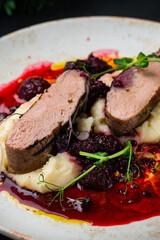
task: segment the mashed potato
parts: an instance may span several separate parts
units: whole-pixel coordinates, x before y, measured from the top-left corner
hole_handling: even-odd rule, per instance
[[[95,132],[102,132],[106,134],[111,134],[110,130],[106,123],[105,118],[105,99],[98,99],[93,105],[91,108],[91,112],[90,110],[91,116],[89,117],[85,116],[87,117],[78,118],[77,121],[77,125],[78,131],[88,131],[88,132],[93,128]]]
[[[77,177],[81,172],[81,167],[76,163],[75,162],[75,158],[66,153],[59,153],[55,156],[53,156],[49,158],[49,159],[43,167],[32,172],[24,174],[8,174],[8,176],[12,178],[20,187],[24,187],[31,190],[36,191],[43,193],[48,192],[48,189],[46,188],[44,183],[40,184],[37,184],[39,180],[40,174],[43,174],[46,181],[55,185],[60,186],[64,186]],[[52,189],[56,189],[59,187],[47,185]]]
[[[136,129],[140,136],[141,140],[141,142],[150,143],[155,143],[160,141],[160,102],[159,102],[156,107],[155,107],[151,113],[151,114],[148,120],[145,121],[141,126]]]

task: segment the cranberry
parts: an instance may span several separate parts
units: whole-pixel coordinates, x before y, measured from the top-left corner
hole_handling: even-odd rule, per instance
[[[137,146],[137,141],[135,140],[131,140],[131,143],[133,147]]]
[[[157,153],[156,152],[159,150],[155,147],[150,150],[148,151],[153,154],[153,155]]]
[[[147,147],[149,146],[145,144],[139,144],[137,148],[137,152],[141,152],[145,150],[146,146]]]
[[[151,168],[155,165],[156,161],[152,158],[142,158],[140,161],[140,163],[146,167]]]
[[[45,89],[47,89],[50,85],[49,83],[42,78],[40,77],[31,78],[33,77],[29,78],[23,81],[18,90],[18,95],[19,93],[20,98],[27,100],[29,100],[38,94],[43,93]]]

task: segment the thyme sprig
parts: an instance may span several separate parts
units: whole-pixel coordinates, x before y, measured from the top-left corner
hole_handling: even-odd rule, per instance
[[[122,71],[126,70],[131,67],[134,66],[142,68],[146,68],[149,64],[149,62],[160,62],[160,58],[158,61],[158,57],[159,59],[160,57],[159,55],[153,54],[145,55],[144,53],[140,52],[136,58],[137,59],[131,58],[126,58],[114,59],[113,61],[117,66],[113,68],[108,69],[102,72],[94,74],[91,74],[86,68],[86,64],[84,64],[83,69],[91,78],[95,80],[99,77],[105,74],[106,73],[112,72],[117,70],[122,70]]]
[[[47,182],[44,178],[44,173],[40,174],[39,181],[37,184],[41,184],[44,183],[46,188],[56,193],[56,194],[53,198],[49,204],[50,206],[55,200],[55,199],[59,197],[59,202],[63,209],[62,201],[64,200],[64,193],[65,189],[72,185],[76,182],[82,178],[90,172],[94,170],[96,167],[100,167],[103,163],[108,161],[108,160],[116,158],[122,155],[126,156],[129,158],[128,167],[126,175],[126,179],[128,182],[132,182],[133,180],[133,174],[130,169],[131,160],[132,156],[132,145],[130,140],[129,139],[126,143],[126,146],[120,151],[111,155],[107,156],[105,155],[107,154],[106,152],[102,153],[103,152],[95,153],[90,153],[81,151],[80,150],[79,155],[84,156],[90,159],[96,159],[99,161],[95,161],[91,167],[86,171],[76,178],[64,186],[58,186],[54,184]],[[58,189],[53,189],[49,186],[53,186],[57,188]]]

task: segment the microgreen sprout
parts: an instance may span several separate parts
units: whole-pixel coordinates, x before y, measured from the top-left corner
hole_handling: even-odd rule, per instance
[[[144,53],[140,52],[137,57],[136,59],[130,58],[126,58],[114,59],[113,61],[117,66],[113,68],[108,69],[102,72],[94,74],[89,73],[89,72],[86,68],[86,64],[84,64],[83,69],[89,76],[95,80],[102,75],[106,73],[112,72],[118,70],[122,70],[122,71],[126,70],[131,67],[134,66],[138,67],[143,68],[147,67],[149,64],[149,62],[160,62],[160,56],[156,55],[157,54],[153,54],[145,55]]]
[[[126,141],[128,142],[125,144],[130,146],[129,151],[124,154],[124,156],[128,157],[129,158],[127,170],[126,174],[124,176],[124,180],[127,181],[126,186],[125,194],[127,191],[127,186],[130,182],[131,185],[133,181],[134,180],[138,178],[140,174],[140,170],[138,166],[136,164],[137,170],[138,168],[138,173],[136,177],[134,177],[134,173],[132,172],[130,168],[131,164],[132,154],[132,145],[130,141]]]
[[[123,155],[129,158],[128,167],[127,172],[125,176],[125,180],[131,183],[133,180],[133,174],[131,170],[130,169],[131,160],[132,156],[132,145],[130,140],[129,139],[126,143],[126,146],[120,151],[111,155],[107,156],[107,153],[105,152],[91,153],[80,151],[79,154],[80,156],[84,156],[92,160],[96,159],[97,161],[93,162],[93,164],[88,170],[84,172],[79,176],[64,186],[58,186],[49,182],[45,181],[43,172],[41,175],[40,175],[38,184],[40,184],[44,183],[46,188],[56,193],[56,194],[53,198],[49,204],[50,206],[55,200],[55,199],[59,197],[59,202],[63,209],[62,201],[64,200],[64,193],[65,189],[72,185],[76,182],[82,178],[90,172],[94,170],[96,167],[100,167],[103,163],[109,161],[107,160],[113,159],[122,155]],[[53,186],[57,188],[58,189],[53,189],[49,186]]]

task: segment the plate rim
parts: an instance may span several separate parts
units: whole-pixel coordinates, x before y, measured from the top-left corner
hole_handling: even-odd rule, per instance
[[[40,27],[44,27],[45,25],[57,23],[62,22],[67,22],[81,20],[86,20],[91,19],[95,20],[95,19],[99,20],[103,19],[114,20],[132,21],[136,23],[137,22],[146,23],[154,25],[160,25],[160,22],[152,20],[148,20],[137,18],[132,17],[114,16],[104,16],[106,15],[100,16],[96,16],[90,16],[74,17],[62,18],[54,20],[48,21],[43,22],[27,26],[28,27],[21,28],[17,30],[11,32],[7,34],[1,36],[0,38],[0,42],[6,39],[15,35],[16,34],[20,34],[25,31],[30,30],[34,30],[34,28]]]

